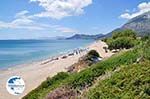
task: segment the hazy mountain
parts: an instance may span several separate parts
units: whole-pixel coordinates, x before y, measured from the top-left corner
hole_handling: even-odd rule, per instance
[[[96,39],[104,37],[104,35],[102,34],[94,35],[90,35],[80,34],[76,34],[68,38],[65,39]]]
[[[116,29],[110,33],[107,34],[106,37],[110,37],[114,31],[118,31],[126,29],[131,29],[137,32],[137,34],[141,36],[149,34],[150,36],[150,11],[148,12],[147,12],[134,18],[133,18],[130,20],[120,28]]]

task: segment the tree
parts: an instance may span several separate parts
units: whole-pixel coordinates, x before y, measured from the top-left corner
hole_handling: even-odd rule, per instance
[[[129,37],[120,37],[116,39],[111,41],[111,42],[108,43],[108,47],[110,50],[115,49],[124,49],[124,48],[128,49],[134,46],[134,39],[133,39]]]
[[[107,39],[107,42],[106,42],[108,45],[108,49],[112,50],[115,49],[124,49],[124,48],[128,49],[132,47],[134,47],[136,40],[136,33],[132,30],[124,30],[122,31],[114,32],[112,36],[112,38]]]
[[[126,30],[115,32],[113,33],[112,38],[115,39],[119,37],[130,37],[135,39],[136,37],[136,32],[135,32],[132,30],[128,29]]]

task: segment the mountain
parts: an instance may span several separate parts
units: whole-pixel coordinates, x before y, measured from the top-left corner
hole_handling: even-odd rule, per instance
[[[137,31],[137,35],[142,36],[146,35],[150,35],[150,11],[148,12],[147,12],[143,14],[138,16],[131,19],[125,24],[121,27],[116,29],[109,33],[105,35],[101,34],[93,35],[77,34],[76,34],[71,37],[65,39],[97,39],[105,37],[111,37],[113,32],[115,32],[127,29],[131,29],[135,31],[136,33]]]
[[[106,37],[110,37],[111,36],[113,32],[127,29],[131,29],[135,31],[136,31],[139,36],[148,35],[149,34],[150,36],[150,11],[148,12],[147,12],[143,14],[133,18],[130,20],[125,24],[121,27],[116,29],[110,33],[107,34]]]
[[[130,20],[128,21],[130,22],[128,22],[120,28],[125,29],[132,29],[138,33],[140,35],[150,34],[150,12],[146,12],[148,13],[145,13],[134,18]]]
[[[91,35],[80,34],[76,34],[72,36],[65,39],[96,39],[104,37],[104,35],[103,34]]]

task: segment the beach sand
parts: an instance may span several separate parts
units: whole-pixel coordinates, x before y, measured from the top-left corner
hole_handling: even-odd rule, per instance
[[[19,99],[28,93],[32,90],[34,89],[44,81],[47,77],[51,77],[55,75],[59,72],[64,71],[66,71],[66,67],[67,68],[77,62],[79,58],[86,54],[88,52],[83,52],[77,55],[68,56],[67,58],[62,59],[62,55],[58,60],[56,59],[52,61],[49,61],[52,59],[48,59],[40,61],[27,64],[25,64],[11,68],[10,68],[7,70],[0,70],[0,99]],[[6,89],[6,83],[7,79],[11,77],[12,76],[18,76],[22,77],[25,82],[25,90],[21,95],[15,96],[8,93]],[[106,53],[103,47],[107,47],[107,46],[104,42],[100,41],[97,41],[88,46],[89,51],[90,50],[94,49],[95,50],[99,53],[102,58],[106,58],[110,57],[113,53],[109,52]]]

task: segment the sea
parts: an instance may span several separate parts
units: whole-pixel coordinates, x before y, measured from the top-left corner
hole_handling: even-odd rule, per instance
[[[77,49],[78,48],[83,48],[90,44],[91,43],[95,41],[93,40],[0,40],[0,69],[6,69],[17,65],[24,64],[28,63],[45,59],[62,54],[68,52],[70,52]]]

